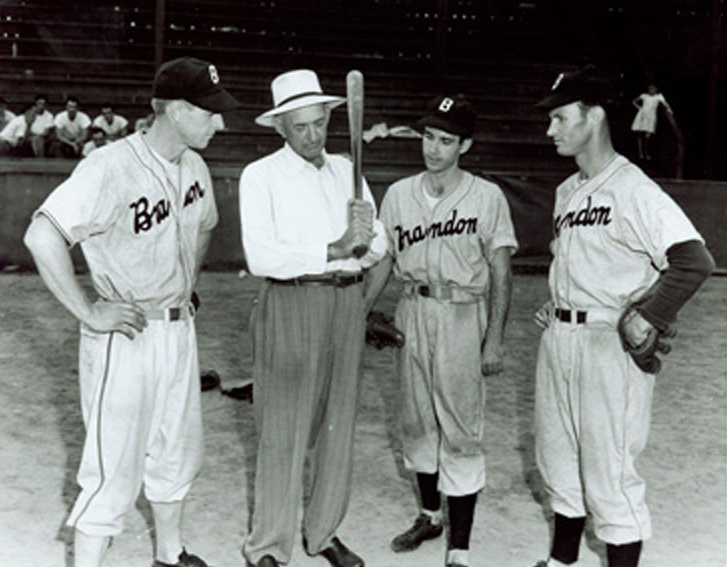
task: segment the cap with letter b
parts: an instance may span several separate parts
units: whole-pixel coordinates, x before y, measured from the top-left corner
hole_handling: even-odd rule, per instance
[[[554,81],[548,94],[534,106],[548,112],[558,107],[577,102],[581,102],[588,105],[596,105],[607,106],[615,102],[615,92],[612,79],[599,71],[594,65],[588,65],[576,71],[561,72]]]
[[[183,57],[163,63],[158,69],[154,80],[153,91],[153,97],[161,99],[175,100],[182,99],[211,112],[219,113],[240,108],[240,102],[222,87],[220,77],[216,67],[211,63],[195,58]]]
[[[467,138],[471,138],[475,130],[476,118],[476,112],[473,106],[462,94],[452,96],[440,95],[430,100],[427,106],[427,111],[425,116],[416,122],[417,130],[422,131],[427,126],[439,129],[449,133]]]

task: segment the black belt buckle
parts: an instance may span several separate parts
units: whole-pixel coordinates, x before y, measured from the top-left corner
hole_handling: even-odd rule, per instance
[[[343,288],[363,281],[363,274],[343,275],[335,274],[333,277],[333,284],[335,287],[339,287]]]
[[[178,307],[173,307],[168,309],[169,315],[169,321],[176,321],[180,319],[181,317],[181,309]]]
[[[563,322],[570,323],[572,320],[572,313],[575,313],[576,317],[576,324],[585,324],[587,317],[587,312],[583,311],[576,311],[574,312],[570,310],[557,308],[555,311],[556,318]]]
[[[420,296],[425,297],[430,297],[431,295],[431,290],[430,286],[426,285],[422,285],[418,287],[418,292]]]

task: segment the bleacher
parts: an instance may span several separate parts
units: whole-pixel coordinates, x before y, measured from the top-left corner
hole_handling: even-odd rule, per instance
[[[582,14],[570,10],[567,2],[444,0],[178,0],[155,3],[163,8],[163,28],[157,28],[158,14],[154,2],[135,0],[49,3],[41,0],[9,0],[0,4],[0,92],[17,113],[39,93],[47,94],[52,111],[58,111],[65,97],[73,94],[81,99],[82,110],[94,117],[101,103],[108,101],[131,122],[147,113],[157,49],[161,48],[164,60],[186,54],[214,61],[231,91],[245,104],[241,110],[225,116],[228,129],[213,140],[204,157],[214,163],[240,167],[281,145],[276,133],[256,126],[252,118],[270,106],[269,82],[278,72],[306,66],[317,70],[326,92],[345,94],[345,73],[355,67],[364,73],[366,86],[364,127],[383,121],[390,126],[411,124],[419,115],[428,99],[443,90],[466,93],[477,106],[479,130],[463,166],[494,174],[559,176],[572,169],[571,161],[557,158],[545,134],[547,120],[532,107],[559,71],[591,61],[618,71],[622,64],[603,39],[620,2],[593,3],[592,22],[600,18],[603,25],[565,36],[568,26],[579,22]],[[422,167],[417,140],[386,138],[364,145],[364,172],[374,185],[386,183]],[[345,111],[334,113],[329,136],[329,150],[346,152],[349,140]],[[618,132],[626,136],[633,110],[627,106],[614,122]]]

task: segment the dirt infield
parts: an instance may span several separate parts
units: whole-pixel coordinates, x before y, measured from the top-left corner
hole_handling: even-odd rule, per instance
[[[45,289],[37,274],[0,275],[0,446],[0,567],[61,567],[67,564],[71,533],[62,525],[76,495],[75,472],[81,455],[82,429],[76,376],[77,324]],[[639,466],[647,481],[655,535],[644,547],[642,566],[724,567],[727,563],[727,278],[711,278],[683,312],[674,349],[657,381],[650,441]],[[507,372],[488,381],[487,487],[478,502],[472,541],[473,567],[528,567],[547,555],[549,534],[532,448],[533,378],[538,332],[531,315],[547,296],[546,278],[541,275],[517,275],[514,280],[513,302],[507,334]],[[444,540],[440,538],[403,557],[388,549],[389,539],[412,520],[417,510],[408,474],[402,468],[395,402],[396,382],[391,368],[392,352],[366,349],[356,440],[356,463],[352,502],[339,536],[366,559],[368,567],[441,567],[444,562]],[[251,405],[213,391],[202,394],[207,446],[205,466],[191,494],[185,517],[187,547],[217,567],[244,566],[240,553],[250,511],[255,452],[255,435]],[[201,367],[217,369],[225,382],[249,377],[250,356],[247,317],[258,282],[251,278],[239,279],[235,272],[205,272],[199,287],[202,305],[198,323]],[[128,517],[126,532],[115,540],[106,559],[109,567],[139,567],[151,564],[153,543],[148,506],[142,498]],[[590,536],[579,565],[590,567],[604,566],[602,547]],[[328,567],[324,559],[307,557],[297,544],[290,566]],[[382,304],[391,307],[396,289],[388,288]]]

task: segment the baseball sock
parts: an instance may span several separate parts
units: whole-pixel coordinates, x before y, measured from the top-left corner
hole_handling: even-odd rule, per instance
[[[637,567],[639,562],[640,554],[642,547],[642,541],[633,542],[621,545],[607,544],[607,549],[608,567]]]
[[[475,493],[470,495],[460,496],[448,496],[447,498],[449,513],[450,537],[449,546],[450,550],[454,549],[459,550],[468,550],[477,494]]]
[[[438,487],[438,473],[417,473],[416,477],[420,495],[423,512],[429,516],[433,522],[437,523],[441,522],[441,499]]]
[[[581,517],[569,518],[560,514],[556,513],[554,520],[554,533],[551,557],[556,560],[567,565],[576,562],[578,559],[580,542],[585,527],[586,517]]]

